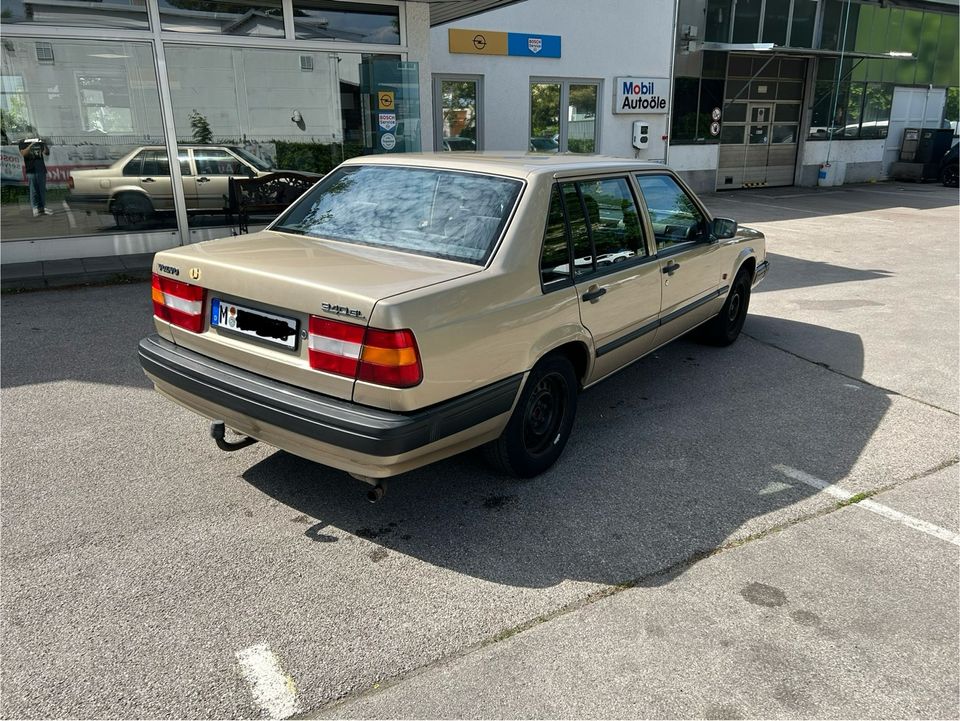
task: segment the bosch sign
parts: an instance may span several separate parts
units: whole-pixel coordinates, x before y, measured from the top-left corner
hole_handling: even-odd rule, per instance
[[[650,114],[654,113],[663,114],[668,113],[669,82],[666,78],[643,78],[621,77],[615,80],[616,91],[614,109],[614,113]]]

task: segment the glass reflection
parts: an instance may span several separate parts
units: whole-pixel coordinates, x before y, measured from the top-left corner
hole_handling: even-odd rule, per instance
[[[44,41],[6,37],[0,49],[3,70],[0,79],[0,122],[2,133],[2,209],[0,219],[2,242],[48,237],[61,237],[176,228],[176,221],[170,203],[169,179],[164,183],[160,156],[154,153],[145,174],[142,165],[124,172],[132,159],[148,148],[165,155],[158,89],[151,48],[148,43],[59,40]]]
[[[255,3],[196,0],[159,0],[161,27],[165,31],[262,37],[284,37],[284,23],[280,0],[259,0]]]

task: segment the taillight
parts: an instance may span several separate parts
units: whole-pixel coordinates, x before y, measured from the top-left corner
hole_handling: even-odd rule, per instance
[[[378,384],[400,388],[415,386],[422,381],[422,372],[417,345],[411,330],[387,331],[311,316],[309,323],[309,360],[311,368]]]
[[[158,318],[190,331],[198,333],[202,331],[203,325],[203,310],[204,288],[189,284],[170,278],[153,273],[152,278],[152,296],[154,313]]]

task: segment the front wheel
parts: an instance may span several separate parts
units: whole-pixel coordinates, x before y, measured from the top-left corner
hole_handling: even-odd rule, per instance
[[[956,163],[948,165],[943,169],[941,176],[941,181],[944,186],[951,187],[957,187],[960,183],[960,179],[958,179],[958,166]]]
[[[553,465],[562,453],[571,432],[576,411],[578,382],[570,361],[562,355],[551,355],[543,359],[533,368],[507,425],[500,437],[486,446],[487,457],[497,469],[507,474],[522,478],[529,478],[543,473]]]
[[[730,290],[726,300],[719,314],[703,326],[701,337],[707,343],[719,346],[727,346],[736,341],[744,325],[749,305],[751,289],[751,273],[746,269],[741,269],[736,276]]]

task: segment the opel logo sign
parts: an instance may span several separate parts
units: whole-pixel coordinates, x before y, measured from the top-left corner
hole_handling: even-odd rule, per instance
[[[476,49],[481,50],[486,46],[487,42],[485,38],[482,34],[476,34],[473,39],[473,44]]]

